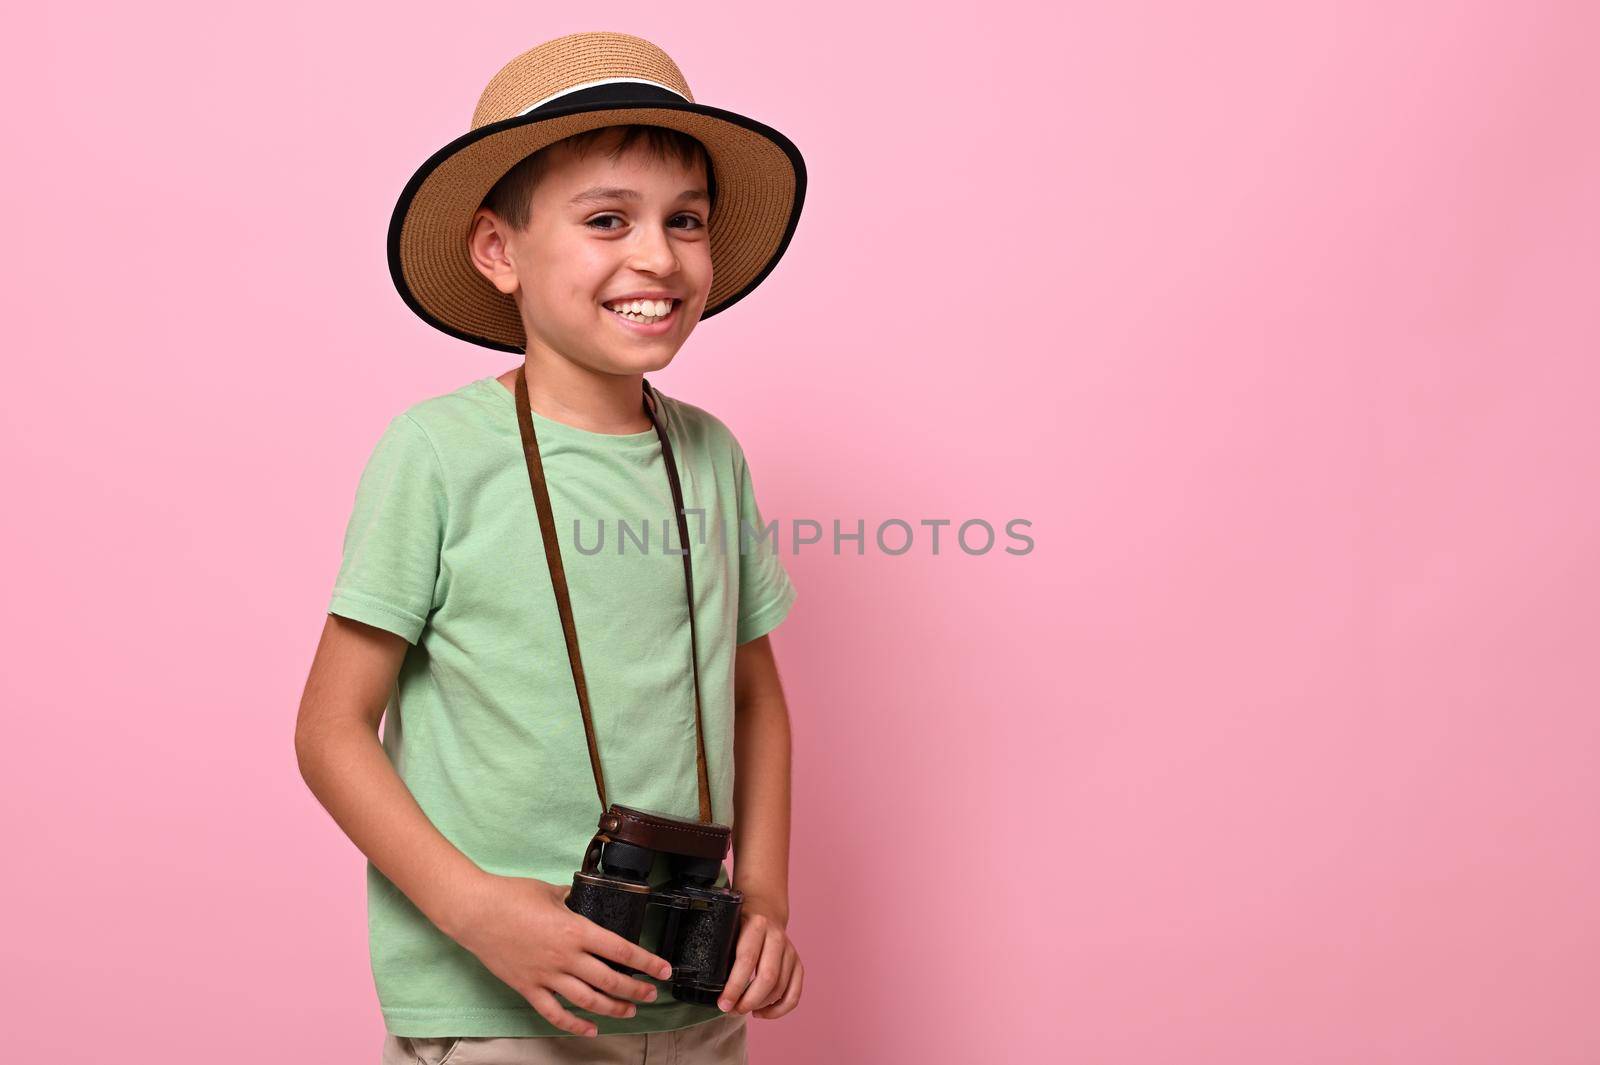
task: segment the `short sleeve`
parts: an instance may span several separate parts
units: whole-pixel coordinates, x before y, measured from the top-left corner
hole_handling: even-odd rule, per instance
[[[343,545],[343,557],[327,611],[396,633],[415,645],[433,608],[446,513],[446,495],[438,456],[422,427],[403,413],[393,419],[377,443],[360,478]]]
[[[739,477],[739,548],[740,552],[739,613],[735,643],[741,644],[754,640],[776,628],[786,617],[796,597],[796,590],[782,564],[779,552],[780,539],[775,526],[771,531],[763,524],[749,468],[741,450],[738,455]]]

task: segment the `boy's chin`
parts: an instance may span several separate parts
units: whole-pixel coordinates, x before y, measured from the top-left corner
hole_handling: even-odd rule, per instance
[[[608,345],[597,351],[597,358],[590,368],[599,372],[618,375],[648,374],[662,369],[669,365],[677,353],[675,349],[665,349],[658,345],[651,351],[617,351],[615,345]]]

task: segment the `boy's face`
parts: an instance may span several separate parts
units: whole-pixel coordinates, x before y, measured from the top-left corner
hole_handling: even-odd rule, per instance
[[[480,208],[474,218],[468,247],[477,267],[501,291],[517,297],[531,355],[539,347],[597,373],[634,374],[665,368],[692,331],[704,309],[712,278],[704,165],[698,162],[690,170],[674,159],[664,162],[640,146],[614,161],[610,156],[621,131],[593,146],[582,158],[565,145],[553,146],[549,167],[532,192],[528,228],[516,232],[490,210]],[[676,301],[664,321],[640,325],[622,318],[604,304],[640,293],[666,293]],[[595,190],[633,190],[634,196]]]

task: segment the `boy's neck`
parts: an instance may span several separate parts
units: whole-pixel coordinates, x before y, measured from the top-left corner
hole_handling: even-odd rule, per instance
[[[642,374],[608,375],[592,373],[562,358],[542,358],[530,351],[525,358],[524,366],[531,410],[547,419],[590,432],[612,435],[632,434],[652,430],[652,424],[642,408]],[[496,378],[514,395],[515,374],[515,369]]]

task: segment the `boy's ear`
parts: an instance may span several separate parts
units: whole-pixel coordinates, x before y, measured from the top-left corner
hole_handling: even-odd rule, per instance
[[[510,232],[506,222],[489,209],[480,207],[474,214],[469,232],[468,243],[469,256],[475,267],[501,292],[507,295],[513,295],[518,291],[519,285],[506,236]]]

